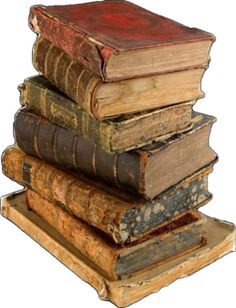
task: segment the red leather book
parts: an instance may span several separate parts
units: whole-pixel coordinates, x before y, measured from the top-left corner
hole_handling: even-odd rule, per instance
[[[146,10],[130,2],[121,0],[97,1],[89,3],[72,5],[44,6],[40,5],[31,7],[29,19],[29,24],[33,30],[76,59],[91,71],[101,76],[104,81],[112,81],[163,73],[197,67],[207,67],[209,59],[208,53],[214,39],[213,35],[195,28],[190,28],[169,19]]]

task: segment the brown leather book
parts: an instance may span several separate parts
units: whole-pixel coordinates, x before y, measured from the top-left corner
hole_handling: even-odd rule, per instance
[[[41,217],[68,241],[105,272],[110,278],[119,279],[124,275],[139,271],[146,267],[171,257],[176,257],[180,253],[201,243],[203,239],[203,235],[202,228],[206,221],[205,217],[196,211],[190,211],[177,217],[160,227],[154,232],[143,238],[134,244],[130,244],[123,247],[119,246],[113,242],[103,234],[89,225],[70,214],[56,205],[47,201],[31,190],[26,191],[26,200],[28,207],[37,213]]]
[[[194,67],[206,67],[208,63],[208,53],[214,39],[213,35],[195,28],[190,28],[174,21],[146,10],[130,2],[121,0],[97,1],[89,3],[70,5],[44,6],[40,5],[31,7],[29,19],[29,24],[33,30],[52,42],[56,46],[80,62],[90,70],[100,76],[106,81],[113,81],[119,79],[126,79],[135,77],[186,69]]]
[[[192,116],[192,106],[193,102],[188,102],[167,107],[148,112],[144,112],[136,114],[123,115],[117,118],[99,121],[90,115],[67,97],[48,81],[45,77],[40,75],[26,79],[19,88],[21,95],[21,104],[35,113],[45,117],[54,123],[64,128],[72,131],[93,142],[106,152],[123,152],[131,149],[140,147],[162,138],[166,135],[170,135],[190,129]]]
[[[44,118],[28,112],[21,111],[16,115],[14,124],[15,130],[15,139],[18,145],[24,152],[37,157],[74,171],[81,171],[91,177],[98,178],[109,183],[140,195],[148,199],[152,199],[165,190],[196,171],[212,161],[216,159],[216,155],[209,145],[209,136],[212,125],[215,121],[214,117],[201,114],[195,114],[192,121],[192,129],[187,132],[175,135],[166,139],[138,149],[122,153],[109,154],[86,139],[54,124]]]
[[[105,118],[116,117],[125,114],[150,110],[183,102],[195,100],[205,96],[201,89],[201,79],[205,70],[204,68],[199,68],[139,78],[108,83],[102,82],[101,78],[87,70],[85,67],[64,52],[42,37],[39,37],[36,41],[34,48],[34,53],[33,62],[36,69],[40,72],[76,103],[96,118],[101,120]]]
[[[122,244],[135,241],[144,235],[153,231],[161,224],[170,219],[174,216],[185,212],[189,209],[195,208],[203,205],[211,199],[211,195],[208,191],[207,182],[208,173],[212,172],[212,164],[203,168],[167,190],[152,201],[147,201],[141,198],[123,192],[84,177],[80,174],[74,176],[42,161],[26,154],[14,147],[10,147],[3,153],[2,160],[3,173],[10,178],[20,184],[31,189],[47,200],[60,206],[89,224],[101,230],[108,235],[117,243]]]

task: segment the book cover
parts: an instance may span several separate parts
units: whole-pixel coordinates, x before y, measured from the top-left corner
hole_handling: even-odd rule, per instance
[[[105,81],[109,81],[117,79],[125,79],[140,75],[150,74],[179,69],[179,65],[175,65],[172,57],[168,58],[163,61],[165,65],[150,65],[143,69],[144,63],[150,62],[150,55],[158,58],[156,51],[163,50],[162,56],[166,54],[165,46],[170,50],[175,50],[177,55],[182,53],[187,47],[198,46],[194,49],[191,59],[183,59],[181,66],[185,68],[192,66],[208,65],[208,52],[214,38],[211,34],[195,28],[190,28],[167,18],[148,11],[130,2],[121,0],[115,0],[113,1],[97,1],[83,4],[69,5],[45,6],[41,5],[31,7],[29,18],[29,24],[33,30],[52,42],[56,46],[72,56],[92,71],[101,76]],[[129,58],[134,57],[129,61],[129,65],[125,65],[125,53]],[[199,50],[204,49],[203,55],[199,55],[199,51]],[[181,48],[176,50],[172,48],[176,46]],[[137,61],[142,59],[142,64]]]
[[[25,192],[13,193],[2,198],[1,207],[1,214],[16,225],[59,260],[82,279],[96,289],[101,300],[109,300],[119,307],[125,307],[132,304],[150,294],[157,291],[175,281],[176,279],[185,277],[197,271],[215,261],[225,255],[235,250],[235,226],[230,223],[212,218],[206,216],[207,221],[203,228],[207,241],[206,245],[201,246],[175,258],[167,260],[162,263],[142,271],[138,274],[119,280],[114,281],[110,279],[87,258],[82,255],[80,251],[67,241],[37,214],[28,209],[25,199]]]

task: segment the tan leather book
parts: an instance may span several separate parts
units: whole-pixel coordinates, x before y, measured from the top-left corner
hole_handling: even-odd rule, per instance
[[[73,133],[91,141],[103,150],[110,153],[119,152],[123,152],[149,144],[157,140],[162,139],[174,134],[189,130],[191,128],[192,110],[193,101],[174,105],[145,112],[125,115],[110,119],[106,119],[102,121],[97,120],[77,104],[76,104],[41,75],[26,79],[19,88],[21,95],[21,104],[31,111],[46,118],[55,124],[73,132]]]
[[[128,276],[121,280],[111,280],[77,249],[67,241],[53,228],[34,212],[28,209],[26,205],[24,193],[12,194],[2,198],[1,211],[3,216],[11,221],[32,238],[86,282],[87,282],[96,289],[100,298],[104,300],[109,300],[119,307],[126,307],[132,304],[146,296],[161,289],[179,278],[187,276],[197,271],[215,261],[225,255],[235,250],[235,227],[233,224],[221,221],[210,217],[206,217],[207,221],[203,228],[204,233],[207,239],[206,245],[198,247],[185,253],[148,268],[138,273]]]
[[[125,80],[108,83],[104,83],[99,76],[90,72],[82,65],[63,51],[59,49],[42,37],[38,37],[34,47],[34,52],[33,63],[36,69],[55,85],[71,99],[93,116],[100,120],[115,117],[126,114],[155,109],[176,104],[183,102],[196,100],[203,97],[204,93],[201,90],[201,80],[206,68],[199,67],[192,69],[145,77]]]
[[[2,156],[2,163],[3,173],[14,181],[22,185],[31,189],[47,200],[66,209],[71,213],[104,232],[112,238],[116,243],[123,244],[129,242],[134,242],[145,234],[156,229],[158,225],[178,214],[183,213],[190,209],[203,205],[211,199],[211,195],[208,191],[207,182],[208,173],[212,172],[212,168],[215,161],[187,177],[176,185],[171,187],[152,201],[147,201],[143,199],[88,179],[84,177],[80,174],[72,175],[42,161],[24,153],[15,147],[9,147]]]
[[[122,246],[116,244],[112,241],[104,234],[72,215],[55,204],[47,201],[31,190],[26,190],[26,202],[29,208],[34,211],[68,241],[79,250],[110,277],[114,279],[120,279],[124,276],[141,270],[144,268],[166,259],[177,255],[197,245],[200,245],[204,239],[202,230],[206,219],[196,211],[192,210],[178,216],[160,226],[153,232],[145,236],[135,243]]]

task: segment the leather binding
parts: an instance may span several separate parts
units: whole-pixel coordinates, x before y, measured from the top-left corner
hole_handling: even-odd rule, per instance
[[[192,109],[193,102],[189,102],[175,105],[148,112],[127,115],[116,118],[99,121],[81,108],[62,93],[48,81],[45,77],[39,75],[26,79],[19,88],[21,95],[21,104],[29,110],[48,119],[48,120],[85,138],[96,144],[106,152],[112,153],[117,152],[124,152],[134,148],[138,148],[159,139],[163,139],[167,135],[171,135],[191,129]]]
[[[156,229],[161,224],[167,221],[176,215],[186,212],[189,209],[195,208],[205,204],[211,199],[211,195],[208,191],[207,184],[207,176],[212,170],[212,166],[214,162],[198,171],[169,189],[151,202],[145,200],[120,191],[84,177],[80,174],[72,175],[29,155],[26,154],[15,147],[10,147],[4,153],[2,157],[2,166],[4,174],[19,184],[24,186],[36,192],[43,198],[61,207],[89,224],[104,232],[117,243],[122,244],[135,241],[147,233]]]
[[[113,55],[119,54],[123,52],[147,49],[178,44],[197,42],[206,40],[213,41],[215,39],[213,35],[195,28],[190,28],[183,25],[172,20],[148,11],[128,1],[112,0],[114,1],[98,1],[77,5],[55,6],[44,6],[40,5],[31,7],[29,18],[29,24],[32,30],[49,40],[56,46],[64,51],[83,64],[91,71],[102,77],[104,81],[112,81],[108,77],[106,71],[107,64]]]
[[[17,144],[24,152],[42,159],[56,164],[60,167],[63,167],[78,172],[82,172],[91,177],[96,178],[149,199],[153,199],[160,193],[202,167],[212,161],[217,157],[214,151],[209,147],[208,142],[210,129],[215,119],[212,117],[199,114],[194,116],[192,129],[185,133],[175,135],[166,139],[138,149],[122,153],[109,154],[88,140],[81,137],[50,122],[44,118],[28,112],[20,111],[16,116],[14,124],[15,130],[15,137]],[[191,155],[193,161],[189,163],[189,155]],[[202,143],[196,143],[199,137]],[[177,172],[181,165],[181,170]],[[168,160],[168,166],[165,165]]]

